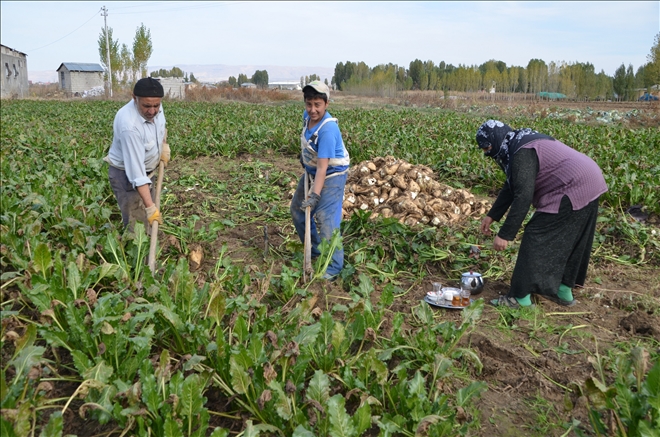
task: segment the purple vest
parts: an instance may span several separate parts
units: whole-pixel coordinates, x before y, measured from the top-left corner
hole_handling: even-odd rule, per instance
[[[533,205],[538,212],[553,213],[558,213],[561,199],[566,194],[569,198],[575,211],[581,209],[607,191],[607,186],[599,166],[589,157],[556,140],[541,139],[525,144],[521,148],[531,148],[536,151],[539,163],[539,171],[536,178]]]

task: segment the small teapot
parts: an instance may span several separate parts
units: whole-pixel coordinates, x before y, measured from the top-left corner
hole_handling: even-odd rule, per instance
[[[462,274],[461,283],[461,289],[465,290],[469,290],[472,295],[478,294],[482,292],[484,287],[483,279],[481,274],[474,272],[471,269],[470,271]]]

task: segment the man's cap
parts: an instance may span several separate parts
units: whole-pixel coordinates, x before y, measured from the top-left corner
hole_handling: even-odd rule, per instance
[[[134,87],[133,94],[139,97],[157,97],[161,98],[164,97],[164,91],[163,87],[158,80],[151,77],[146,77],[148,78],[143,78],[137,81]]]
[[[318,80],[316,80],[311,82],[304,87],[302,91],[303,91],[303,94],[307,88],[310,87],[320,93],[325,94],[328,99],[329,99],[330,95],[329,87],[324,83]]]

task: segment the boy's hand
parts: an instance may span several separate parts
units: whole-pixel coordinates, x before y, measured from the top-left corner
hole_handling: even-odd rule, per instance
[[[313,192],[312,192],[307,200],[303,201],[300,207],[300,209],[304,211],[307,207],[310,207],[313,211],[317,205],[321,198],[321,196]]]

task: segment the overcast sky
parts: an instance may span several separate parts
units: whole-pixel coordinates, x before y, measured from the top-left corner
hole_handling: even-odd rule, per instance
[[[635,69],[646,63],[656,35],[660,30],[660,1],[452,2],[276,2],[178,2],[174,1],[130,2],[34,2],[0,1],[1,44],[28,54],[28,71],[55,71],[62,62],[99,62],[98,39],[104,20],[100,12],[104,4],[108,10],[108,26],[113,28],[113,37],[130,47],[137,28],[142,22],[151,32],[153,51],[149,66],[200,65],[212,64],[334,67],[338,62],[363,61],[371,67],[390,62],[407,67],[414,59],[441,61],[455,65],[478,65],[490,59],[505,61],[506,65],[526,66],[530,59],[541,59],[547,62],[588,62],[611,76],[622,63]]]

